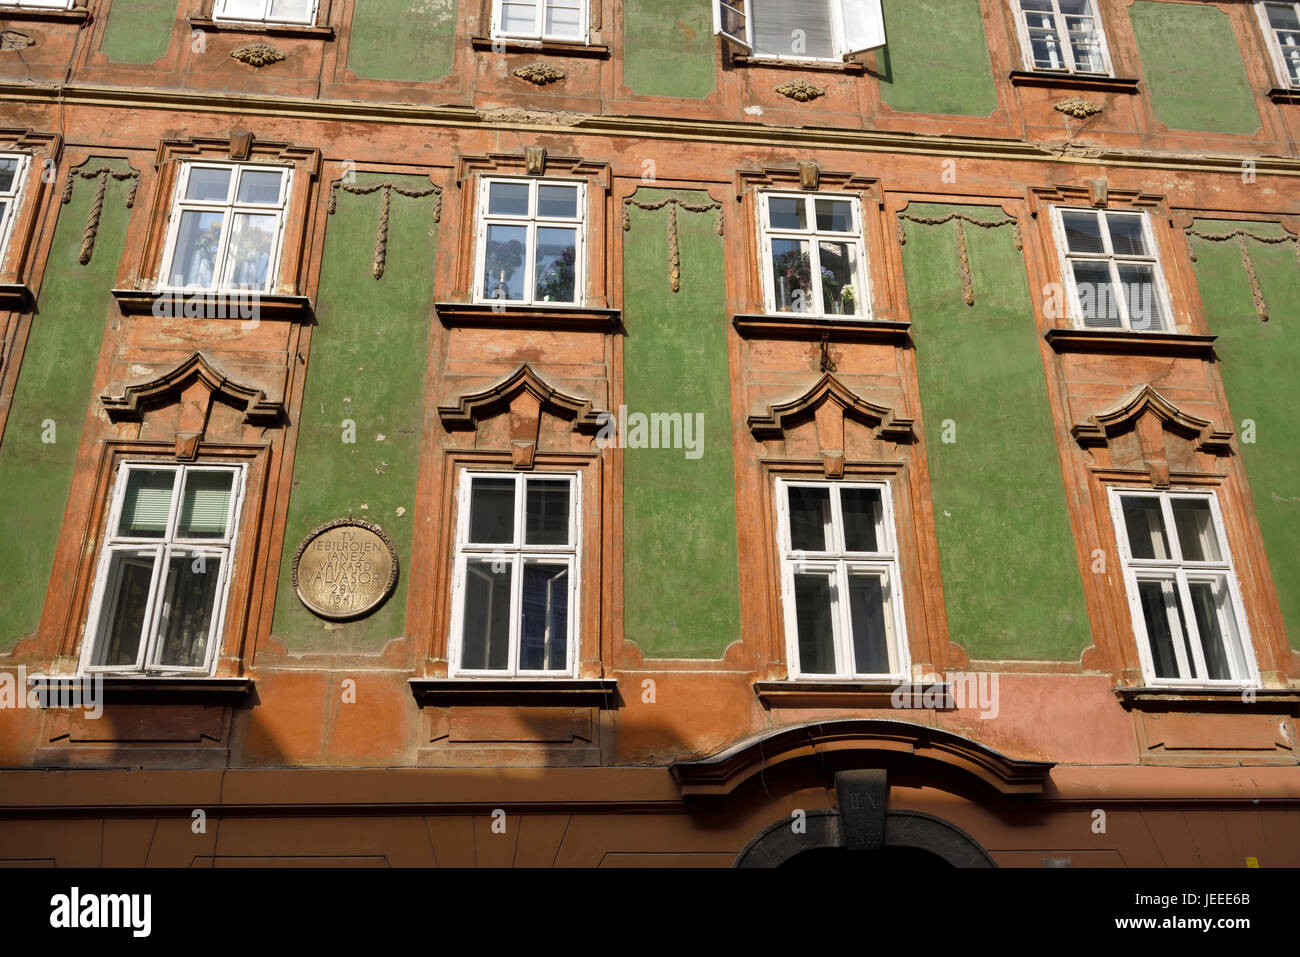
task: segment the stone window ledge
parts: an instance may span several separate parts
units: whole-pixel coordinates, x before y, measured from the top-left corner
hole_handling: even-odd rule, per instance
[[[730,59],[734,66],[766,68],[804,72],[809,71],[843,73],[854,75],[860,75],[866,72],[864,64],[858,60],[852,59],[841,62],[826,60],[805,60],[785,59],[774,57],[758,57],[745,53],[734,53]]]
[[[218,21],[211,18],[192,17],[188,20],[193,31],[204,32],[243,33],[331,40],[335,37],[334,27],[327,25],[308,26],[299,24]]]
[[[910,341],[910,323],[875,319],[811,317],[794,314],[736,314],[731,323],[743,338],[772,338],[820,341],[825,335],[831,341],[867,341],[905,343]]]
[[[492,51],[495,43],[503,46],[506,53],[530,53],[561,56],[606,59],[611,55],[609,45],[553,40],[537,40],[520,37],[509,37],[493,38],[481,35],[470,38],[473,49],[481,51]]]
[[[1084,90],[1115,93],[1134,94],[1138,92],[1139,82],[1138,78],[1130,78],[1095,75],[1044,72],[1034,71],[1012,71],[1009,75],[1011,83],[1016,86],[1042,87],[1069,90]]]
[[[419,706],[446,707],[456,705],[509,706],[583,706],[613,709],[618,705],[617,679],[527,678],[412,678],[407,681]]]
[[[1137,355],[1212,357],[1217,336],[1159,332],[1137,332],[1121,330],[1054,328],[1043,334],[1046,340],[1056,352],[1113,353]]]
[[[134,676],[95,673],[83,675],[57,676],[32,676],[28,681],[30,688],[42,695],[53,695],[55,699],[79,689],[84,693],[89,685],[94,694],[93,687],[101,677],[104,699],[110,701],[181,703],[236,704],[247,699],[253,690],[253,679],[249,677],[198,677]]]
[[[1115,688],[1114,693],[1126,709],[1148,712],[1251,713],[1282,714],[1300,715],[1300,690],[1285,688],[1252,689],[1245,691],[1239,689],[1177,688],[1140,686]]]
[[[200,309],[202,315],[194,318],[210,318],[245,321],[240,313],[240,305],[250,299],[256,304],[255,318],[266,320],[309,321],[314,314],[311,300],[303,296],[250,293],[244,295],[235,290],[218,292],[208,291],[112,289],[111,293],[125,315],[151,314],[162,317],[186,318],[186,310]]]
[[[953,710],[954,704],[951,683],[922,684],[916,683],[786,680],[782,681],[756,681],[753,686],[756,695],[765,708],[838,708],[842,707],[895,708],[902,710]]]
[[[23,284],[0,284],[0,310],[25,311],[34,303],[34,296],[30,288]]]
[[[622,328],[621,310],[615,309],[580,306],[562,306],[546,303],[535,305],[502,305],[498,303],[459,303],[443,302],[434,304],[439,318],[446,328],[468,327],[541,328],[551,329],[616,331]]]
[[[11,21],[48,21],[70,23],[81,25],[89,21],[91,12],[85,8],[76,8],[68,10],[10,7],[0,2],[0,20]]]

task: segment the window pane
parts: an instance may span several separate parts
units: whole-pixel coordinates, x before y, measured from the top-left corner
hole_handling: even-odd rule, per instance
[[[1212,680],[1231,680],[1234,676],[1234,665],[1239,678],[1244,678],[1246,674],[1235,623],[1235,616],[1230,604],[1228,591],[1222,578],[1211,581],[1190,581],[1188,586],[1193,612],[1201,640],[1208,678]]]
[[[755,49],[762,56],[832,57],[835,53],[828,0],[805,0],[801,3],[792,3],[788,0],[749,0],[754,20],[753,28]]]
[[[774,229],[791,230],[804,230],[808,229],[806,200],[802,197],[770,196],[768,200],[769,220],[770,227]]]
[[[159,631],[160,644],[157,665],[179,667],[201,667],[205,665],[223,559],[219,555],[190,552],[172,553],[168,563]]]
[[[570,38],[581,38],[581,14],[579,8],[566,4],[551,3],[547,5],[545,30],[548,34]]]
[[[824,552],[831,550],[827,539],[827,531],[831,523],[830,489],[826,487],[789,486],[788,493],[791,546],[792,550]]]
[[[1051,0],[1020,0],[1021,9],[1027,11],[1045,11],[1050,12],[1052,9]]]
[[[528,480],[526,487],[526,522],[525,543],[531,545],[570,545],[570,497],[571,483],[567,480],[547,480]]]
[[[226,202],[229,194],[229,187],[232,169],[216,169],[200,167],[190,167],[185,198],[191,200]]]
[[[505,670],[509,662],[510,608],[513,569],[508,561],[494,562],[490,560],[468,560],[466,567],[465,603],[462,630],[462,668],[472,670]]]
[[[879,552],[882,548],[877,536],[877,529],[882,523],[883,504],[881,491],[877,489],[841,488],[840,493],[846,550],[858,552]]]
[[[1060,0],[1059,5],[1060,11],[1067,16],[1067,20],[1074,20],[1074,15],[1087,16],[1091,14],[1089,0]]]
[[[498,215],[527,216],[529,212],[529,184],[525,182],[515,182],[493,182],[489,184],[488,210],[489,214]]]
[[[220,539],[225,537],[234,479],[233,473],[213,471],[189,471],[185,479],[177,525],[177,536],[181,538],[201,539],[206,538]]]
[[[1118,256],[1131,255],[1149,255],[1142,227],[1141,217],[1128,215],[1112,215],[1107,215],[1106,220],[1114,253]]]
[[[772,273],[774,285],[773,293],[776,310],[784,312],[812,312],[817,306],[811,287],[809,246],[806,241],[773,238],[771,242],[772,248]]]
[[[237,195],[237,201],[243,203],[279,205],[281,186],[284,174],[278,171],[246,170],[241,173]]]
[[[851,201],[817,198],[815,202],[815,209],[817,229],[823,231],[850,232],[854,231],[854,227]]]
[[[853,633],[854,662],[855,672],[861,674],[878,674],[890,672],[884,577],[881,573],[851,573],[849,577],[849,589],[850,611]]]
[[[485,544],[509,544],[514,543],[515,481],[511,478],[485,478],[472,479],[469,527],[469,542]]]
[[[1292,4],[1266,4],[1269,22],[1274,28],[1283,29],[1300,29],[1300,21]]]
[[[2,231],[4,226],[5,218],[8,208],[8,203],[0,200],[0,231]]]
[[[1131,556],[1138,559],[1149,559],[1168,560],[1170,556],[1159,498],[1145,496],[1139,497],[1121,496],[1121,505],[1127,532]]]
[[[1122,328],[1122,322],[1115,297],[1110,268],[1105,262],[1075,261],[1072,266],[1079,302],[1080,314],[1085,326],[1093,328]]]
[[[264,8],[264,0],[224,0],[223,15],[232,18],[240,18],[259,19],[263,16]]]
[[[225,213],[212,211],[184,211],[178,229],[175,254],[171,266],[171,284],[175,286],[191,286],[210,287],[213,283],[216,256]]]
[[[502,4],[502,31],[512,33],[523,33],[536,34],[537,30],[536,19],[536,2],[519,2],[506,2]]]
[[[1156,676],[1162,678],[1180,678],[1174,646],[1175,636],[1170,632],[1168,603],[1172,598],[1167,595],[1165,583],[1157,581],[1138,581],[1139,595]]]
[[[142,469],[132,469],[128,477],[117,533],[118,537],[162,538],[166,533],[175,480],[175,472],[170,470]]]
[[[1029,26],[1029,37],[1034,66],[1039,69],[1056,70],[1063,70],[1066,66],[1059,40],[1054,27],[1054,18],[1049,15],[1038,15],[1028,14]]]
[[[271,264],[271,257],[277,230],[277,216],[261,214],[236,213],[233,218],[229,260],[225,284],[226,288],[261,289],[265,287]]]
[[[1101,253],[1105,251],[1100,232],[1097,214],[1084,211],[1062,211],[1061,216],[1068,250],[1072,252]]]
[[[1149,265],[1119,264],[1118,271],[1132,328],[1140,331],[1159,330],[1163,326],[1155,278],[1154,268]]]
[[[575,279],[576,253],[576,229],[538,226],[536,230],[536,272],[535,299],[547,302],[576,302]]]
[[[853,283],[857,270],[857,249],[855,244],[819,242],[820,276],[825,313],[830,314],[854,315],[859,311],[858,291]]]
[[[106,620],[101,645],[94,659],[96,664],[104,666],[133,666],[137,661],[146,614],[155,558],[153,552],[135,552],[115,551],[112,556],[107,579],[108,585],[101,613]]]
[[[832,605],[834,590],[831,573],[801,573],[794,576],[795,606],[798,638],[799,670],[805,674],[836,674]]]
[[[312,10],[313,0],[271,0],[269,16],[274,19],[303,23],[310,22]]]
[[[574,219],[578,217],[578,187],[570,186],[538,185],[538,216],[545,218],[565,218]]]
[[[1180,546],[1184,561],[1222,561],[1221,555],[1208,501],[1176,498],[1171,500],[1171,505]]]
[[[489,224],[487,231],[487,242],[484,259],[484,295],[489,298],[505,300],[523,300],[523,293],[525,245],[527,230],[525,226]]]
[[[13,187],[17,172],[18,164],[18,160],[14,158],[0,158],[0,191],[6,192],[10,191]]]
[[[569,603],[569,570],[566,564],[542,563],[528,563],[524,567],[522,606],[522,623],[519,668],[523,670],[564,670],[567,666],[567,646]]]

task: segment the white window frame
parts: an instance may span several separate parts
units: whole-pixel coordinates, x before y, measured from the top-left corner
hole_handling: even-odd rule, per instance
[[[119,467],[100,551],[93,593],[83,638],[79,673],[113,673],[154,675],[212,675],[218,660],[226,614],[246,482],[247,465],[205,462],[186,464],[155,460],[129,460]],[[202,666],[188,667],[160,664],[155,661],[161,649],[157,627],[163,599],[162,585],[173,551],[200,551],[220,558],[222,566],[206,649],[207,660]],[[104,606],[117,591],[108,587],[113,555],[118,552],[138,552],[154,550],[154,567],[142,636],[134,665],[99,665],[94,663],[112,619],[113,609]],[[219,541],[210,538],[184,539],[175,534],[185,475],[201,471],[233,473],[234,477],[226,537]],[[117,534],[130,472],[137,469],[176,472],[166,533],[160,538],[128,537]]]
[[[577,675],[582,591],[582,476],[580,472],[558,471],[497,471],[462,468],[458,479],[455,552],[453,573],[452,608],[448,646],[449,677],[548,679],[571,679]],[[523,563],[530,560],[568,563],[570,586],[566,643],[567,661],[565,670],[523,670],[519,668],[522,622]],[[467,561],[472,558],[510,562],[512,574],[508,666],[502,670],[462,668],[462,634],[465,608]],[[564,479],[570,482],[570,545],[529,545],[524,542],[526,511],[526,481],[529,477],[546,480]],[[475,478],[508,479],[515,481],[514,544],[479,544],[468,542],[471,486]]]
[[[1079,70],[1076,64],[1074,51],[1065,28],[1064,15],[1060,9],[1059,0],[1048,0],[1052,5],[1058,43],[1066,60],[1064,68],[1056,69],[1039,66],[1035,63],[1027,19],[1019,0],[1009,0],[1022,53],[1022,60],[1025,70],[1036,73],[1090,76],[1113,76],[1113,66],[1108,47],[1105,25],[1101,17],[1097,0],[1087,0],[1091,11],[1090,15],[1096,24],[1103,67],[1101,72]]]
[[[1300,81],[1291,77],[1285,61],[1285,53],[1275,30],[1269,21],[1266,6],[1289,6],[1300,19],[1300,2],[1274,2],[1274,0],[1257,0],[1254,7],[1274,68],[1280,86],[1287,89],[1300,88]],[[1300,52],[1300,47],[1288,48]]]
[[[1171,299],[1150,218],[1145,210],[1121,209],[1099,209],[1095,207],[1052,206],[1052,227],[1068,297],[1071,320],[1076,328],[1118,332],[1139,332],[1147,334],[1167,334],[1173,331],[1174,321]],[[1160,312],[1161,327],[1157,329],[1132,329],[1126,293],[1114,296],[1121,325],[1118,329],[1111,327],[1087,326],[1081,305],[1072,263],[1077,260],[1108,263],[1113,290],[1122,291],[1118,266],[1122,264],[1149,265],[1153,267],[1156,291],[1156,305]],[[1101,235],[1105,253],[1071,252],[1068,246],[1062,216],[1063,212],[1079,212],[1100,214],[1102,221]],[[1151,252],[1149,256],[1118,255],[1114,253],[1109,231],[1104,222],[1106,215],[1140,216],[1145,243]]]
[[[758,193],[757,216],[759,236],[760,275],[763,288],[764,312],[772,316],[860,320],[872,318],[872,300],[860,196],[851,193],[811,192],[792,190],[763,190]],[[772,258],[772,239],[795,239],[809,242],[810,255],[810,275],[813,279],[814,308],[804,312],[777,311]],[[858,274],[854,279],[855,300],[861,311],[853,314],[843,315],[827,311],[820,275],[820,253],[819,240],[855,244],[857,254]],[[851,202],[854,230],[848,233],[816,230],[815,200],[820,198]],[[773,197],[803,198],[810,228],[806,230],[774,228],[770,226],[769,200]]]
[[[269,293],[274,289],[279,276],[293,175],[293,167],[271,164],[229,163],[194,160],[182,162],[174,192],[169,216],[163,257],[156,288],[160,291],[240,291],[248,293]],[[171,285],[171,278],[182,214],[187,211],[224,212],[222,228],[215,257],[212,283],[205,287]],[[264,284],[260,290],[251,290],[223,284],[228,267],[229,244],[235,216],[242,213],[275,216],[277,225]],[[245,170],[282,172],[280,197],[277,206],[243,203],[236,201],[240,177]],[[215,201],[184,199],[191,173],[194,169],[226,169],[232,171],[226,201]]]
[[[0,219],[0,267],[6,261],[9,243],[16,221],[28,170],[31,164],[31,157],[22,153],[0,153],[0,159],[17,161],[13,180],[9,189],[0,192],[0,199],[5,205],[5,210]]]
[[[891,483],[887,481],[826,481],[810,479],[778,477],[775,481],[782,600],[788,669],[791,680],[842,681],[905,681],[909,679],[911,666],[905,620],[904,599]],[[836,674],[804,673],[800,662],[794,579],[796,571],[833,572],[839,597],[835,599],[834,619]],[[889,608],[885,618],[890,633],[887,637],[888,652],[894,669],[886,674],[855,672],[847,666],[853,659],[852,623],[848,597],[848,576],[850,569],[885,573]],[[808,552],[791,548],[788,490],[792,487],[826,487],[831,489],[832,523],[825,531],[827,541],[832,543],[833,552]],[[842,508],[837,488],[861,488],[881,491],[883,552],[849,552],[844,545]]]
[[[42,9],[65,10],[72,9],[75,0],[0,0],[0,7],[14,7],[30,9]]]
[[[587,184],[584,180],[501,176],[481,176],[478,190],[475,265],[472,289],[475,302],[500,303],[505,306],[532,306],[580,308],[585,304],[587,234],[589,214],[587,206]],[[539,226],[574,227],[576,232],[574,272],[574,302],[558,302],[535,299],[535,276],[537,261],[537,230]],[[484,269],[487,247],[488,225],[526,226],[523,299],[500,299],[488,296],[484,288]],[[490,185],[499,181],[529,184],[529,215],[521,216],[488,213],[488,197]],[[543,217],[536,214],[539,188],[543,185],[574,185],[578,187],[577,204],[578,217],[574,219]]]
[[[556,41],[561,42],[589,44],[590,0],[577,0],[580,11],[579,32],[576,37],[562,34],[549,33],[545,31],[545,15],[548,5],[553,5],[554,0],[529,0],[536,4],[534,29],[527,32],[506,32],[502,27],[502,0],[492,0],[491,29],[490,36],[496,37]]]
[[[826,0],[830,8],[831,29],[835,50],[832,56],[818,57],[755,50],[752,0],[713,0],[713,31],[715,35],[725,36],[757,58],[783,60],[818,62],[839,62],[858,53],[884,46],[886,41],[881,0]],[[724,22],[724,10],[743,20],[744,33],[727,31]]]
[[[1112,485],[1108,490],[1110,511],[1121,559],[1133,630],[1145,679],[1149,686],[1193,688],[1260,688],[1259,674],[1238,578],[1232,558],[1216,493],[1212,490],[1177,488],[1166,491]],[[1188,582],[1210,580],[1221,577],[1228,591],[1246,673],[1229,679],[1195,678],[1195,674],[1206,674],[1204,647],[1192,609]],[[1162,678],[1157,676],[1138,587],[1140,581],[1163,581],[1174,587],[1173,600],[1181,605],[1182,615],[1177,607],[1165,604],[1179,671],[1194,677]],[[1137,559],[1132,556],[1121,500],[1127,497],[1160,500],[1166,540],[1172,557],[1168,559]],[[1208,502],[1214,530],[1221,553],[1220,562],[1184,560],[1171,505],[1174,499],[1191,499]],[[1193,662],[1186,661],[1186,651],[1191,650]],[[1229,666],[1236,670],[1229,652]],[[1221,628],[1226,636],[1231,629]]]
[[[226,22],[285,24],[307,26],[314,26],[318,12],[319,0],[313,0],[306,18],[270,17],[271,0],[260,0],[263,12],[258,16],[237,16],[224,13],[231,0],[216,0],[212,16],[215,21]]]

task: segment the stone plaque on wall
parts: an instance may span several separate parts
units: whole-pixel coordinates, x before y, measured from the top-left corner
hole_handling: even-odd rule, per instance
[[[298,547],[292,566],[292,581],[299,598],[308,609],[320,617],[336,620],[350,619],[366,615],[380,605],[393,589],[398,573],[398,559],[392,543],[377,525],[355,519],[342,519],[322,525],[309,534]]]

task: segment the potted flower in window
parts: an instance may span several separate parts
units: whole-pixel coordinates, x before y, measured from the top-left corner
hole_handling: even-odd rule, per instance
[[[855,302],[856,298],[856,291],[851,283],[845,283],[840,291],[840,295],[843,306],[843,313],[850,315],[856,314]]]
[[[508,282],[518,268],[523,264],[525,251],[523,243],[517,240],[510,240],[506,242],[488,241],[485,255],[485,291],[490,298],[499,299],[511,299]]]
[[[778,311],[808,312],[812,310],[811,273],[808,253],[796,247],[788,250],[776,256],[773,262],[775,282],[776,307]]]

